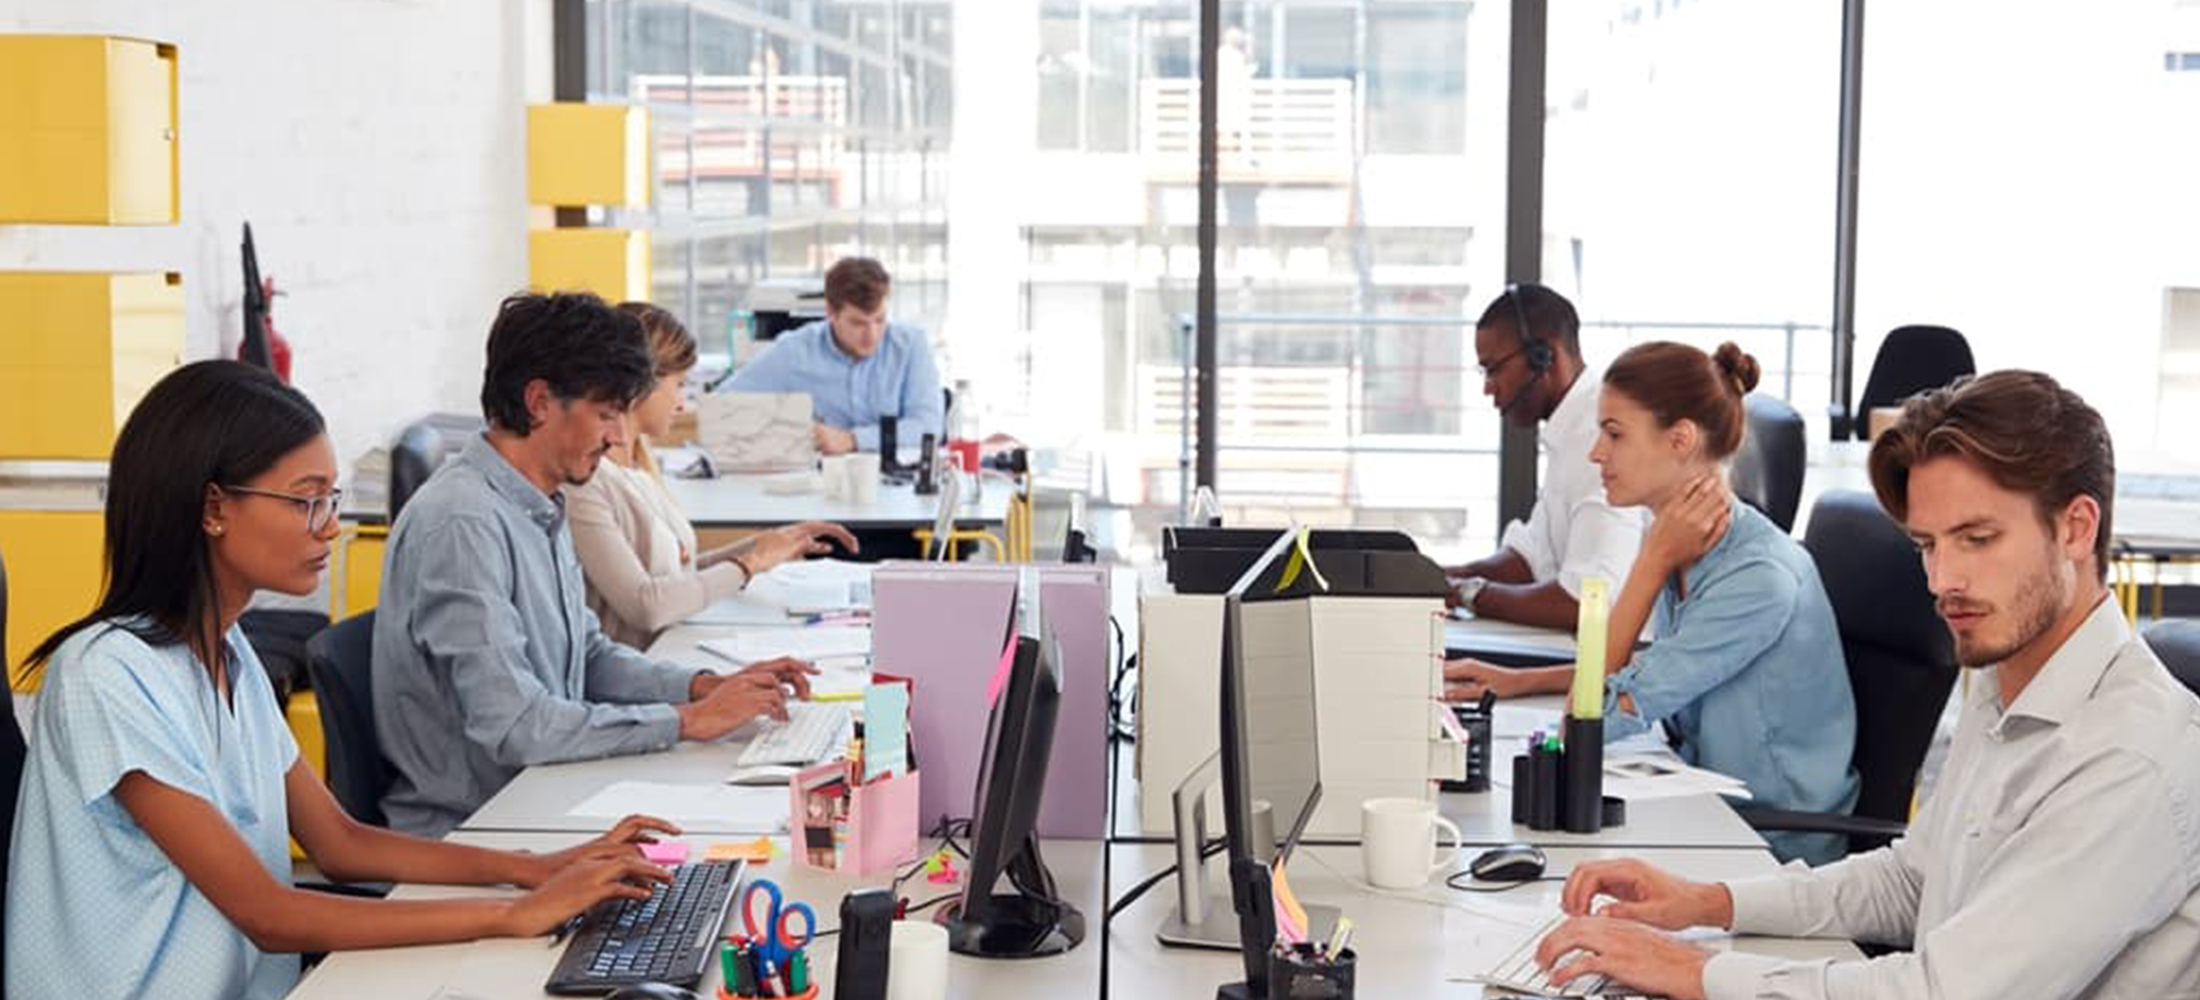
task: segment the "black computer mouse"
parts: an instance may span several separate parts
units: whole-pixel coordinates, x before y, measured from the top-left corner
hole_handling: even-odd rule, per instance
[[[1523,882],[1540,878],[1546,870],[1547,858],[1539,848],[1526,843],[1515,843],[1492,848],[1474,856],[1469,865],[1469,871],[1476,880],[1504,882]]]
[[[645,982],[622,987],[607,996],[606,1000],[698,1000],[698,993],[679,987],[661,983]]]

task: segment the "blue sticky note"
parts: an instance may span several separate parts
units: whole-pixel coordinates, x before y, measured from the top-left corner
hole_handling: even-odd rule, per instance
[[[864,781],[868,782],[884,776],[900,773],[907,769],[907,730],[909,710],[909,690],[902,683],[881,683],[868,686],[864,694]]]

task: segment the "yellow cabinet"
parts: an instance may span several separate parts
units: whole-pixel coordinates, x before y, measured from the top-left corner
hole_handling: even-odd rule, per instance
[[[0,274],[0,316],[7,316],[6,350],[0,352],[0,455],[13,459],[108,459],[116,434],[139,399],[156,381],[180,363],[184,347],[184,298],[178,274],[126,274],[17,272]]]
[[[558,103],[529,106],[527,120],[529,202],[537,205],[577,207],[595,205],[646,208],[650,200],[649,165],[649,119],[646,109],[621,105]]]
[[[529,286],[544,292],[569,291],[590,291],[614,303],[625,300],[646,300],[651,298],[650,245],[647,231],[603,228],[534,229],[529,235]]]
[[[0,510],[0,557],[5,559],[8,578],[6,665],[11,687],[15,687],[28,654],[54,631],[90,612],[100,598],[103,570],[103,514],[98,511],[56,511]]]
[[[0,223],[123,224],[172,225],[178,220],[176,47],[151,41],[95,36],[0,35]]]
[[[342,544],[342,583],[340,591],[332,595],[332,620],[341,621],[376,608],[379,597],[379,587],[387,541],[387,528],[379,525],[361,525],[346,531]]]

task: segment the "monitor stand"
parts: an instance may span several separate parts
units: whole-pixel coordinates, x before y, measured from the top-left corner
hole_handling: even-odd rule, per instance
[[[1043,896],[1022,893],[990,894],[984,914],[974,917],[966,912],[963,899],[946,904],[936,921],[948,930],[951,952],[985,958],[1026,958],[1059,954],[1075,948],[1085,937],[1085,918],[1077,908],[1059,899],[1054,880],[1040,855],[1036,838],[1029,838],[1004,867],[1011,882],[1036,887]]]
[[[1157,940],[1165,946],[1200,948],[1233,952],[1240,951],[1240,925],[1227,891],[1209,892],[1206,861],[1200,846],[1207,842],[1206,793],[1219,781],[1219,750],[1194,769],[1172,794],[1178,894],[1177,906],[1156,931]],[[1273,857],[1273,811],[1257,802],[1254,811],[1254,843],[1263,863]],[[1324,941],[1332,931],[1341,912],[1337,907],[1301,904],[1308,917],[1310,938]]]

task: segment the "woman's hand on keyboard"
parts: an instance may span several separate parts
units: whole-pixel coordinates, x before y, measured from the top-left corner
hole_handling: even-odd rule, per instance
[[[697,741],[717,739],[762,714],[780,721],[787,720],[786,693],[776,682],[758,684],[752,675],[740,674],[710,686],[701,698],[676,707],[679,717],[680,739]]]
[[[642,857],[639,845],[657,840],[656,834],[678,836],[682,831],[678,826],[657,817],[635,814],[624,818],[605,834],[565,849],[531,856],[532,864],[526,878],[515,883],[530,888],[540,884],[560,870],[577,863]]]
[[[1671,930],[1700,926],[1728,929],[1732,921],[1732,897],[1723,884],[1690,882],[1635,858],[1579,864],[1568,877],[1561,895],[1561,908],[1572,917],[1588,915],[1598,895],[1614,900],[1596,913],[1603,916],[1636,921]]]
[[[1638,923],[1603,917],[1577,917],[1563,922],[1538,944],[1536,960],[1551,973],[1551,985],[1560,988],[1579,976],[1600,974],[1635,991],[1660,995],[1676,1000],[1700,1000],[1704,997],[1703,970],[1710,953]]]
[[[507,903],[500,928],[504,936],[527,937],[551,933],[569,918],[605,900],[617,898],[648,899],[653,883],[669,881],[669,873],[663,868],[635,857],[584,862],[568,866],[525,895]]]

